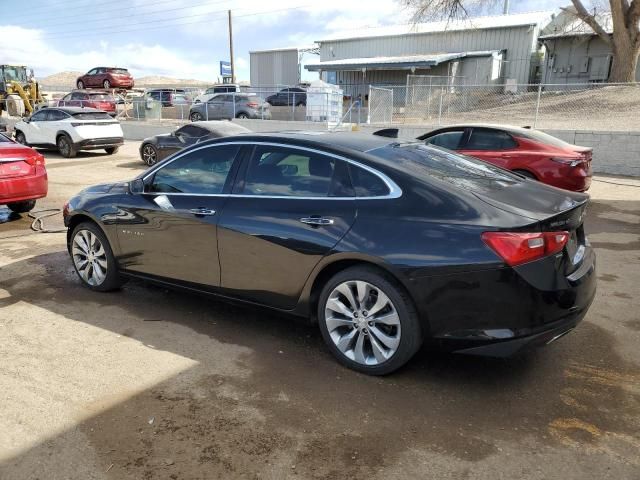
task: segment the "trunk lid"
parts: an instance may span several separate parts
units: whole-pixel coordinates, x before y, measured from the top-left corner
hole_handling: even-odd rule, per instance
[[[0,143],[0,179],[5,179],[30,175],[35,174],[36,164],[40,155],[36,152],[27,147],[12,143]]]

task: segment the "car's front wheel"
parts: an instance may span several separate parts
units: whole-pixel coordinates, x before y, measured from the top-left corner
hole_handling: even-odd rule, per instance
[[[391,278],[380,270],[370,267],[352,267],[336,274],[324,287],[320,296],[318,308],[319,325],[324,339],[333,355],[343,364],[352,369],[371,375],[384,375],[390,373],[404,365],[415,354],[422,344],[422,336],[417,314],[411,300],[403,289]]]
[[[19,131],[17,131],[15,135],[15,139],[17,143],[27,146],[26,138],[23,132]]]
[[[104,88],[106,89],[110,89],[111,87],[110,81],[108,80],[104,80],[103,85]]]
[[[203,119],[202,115],[198,112],[192,112],[190,116],[190,120],[193,122],[200,121]]]
[[[103,232],[94,223],[84,222],[76,226],[71,237],[70,252],[75,269],[83,284],[92,290],[101,291],[109,291],[121,287],[126,281],[120,276],[111,247]]]
[[[105,147],[105,152],[109,155],[111,155],[117,153],[119,149],[119,147],[107,147],[106,149]]]
[[[157,162],[157,151],[153,145],[147,143],[143,145],[142,150],[142,160],[149,166],[154,166]]]
[[[66,135],[60,135],[57,140],[57,145],[59,152],[63,157],[68,158],[74,158],[77,154],[70,137]]]
[[[36,200],[30,200],[26,201],[11,203],[7,205],[10,210],[15,213],[26,213],[30,211],[34,208],[36,204]]]

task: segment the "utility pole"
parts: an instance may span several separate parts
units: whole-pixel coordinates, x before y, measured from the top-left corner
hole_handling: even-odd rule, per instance
[[[231,10],[228,10],[228,20],[229,42],[230,61],[231,75],[231,83],[235,83],[235,71],[234,62],[233,41],[232,18],[232,14]]]
[[[510,1],[508,0],[504,0],[503,9],[503,13],[504,15],[508,15],[509,14],[510,6]]]

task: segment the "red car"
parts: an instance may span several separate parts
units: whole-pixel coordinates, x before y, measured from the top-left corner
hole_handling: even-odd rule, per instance
[[[106,92],[81,90],[75,90],[60,99],[55,106],[61,107],[68,106],[72,106],[94,108],[108,113],[115,117],[116,113],[116,102],[113,96]]]
[[[77,79],[76,83],[77,89],[92,88],[105,88],[103,89],[120,88],[129,89],[134,87],[134,80],[128,70],[123,68],[101,67],[96,67]]]
[[[553,186],[574,191],[583,192],[589,189],[592,178],[592,148],[573,145],[540,131],[521,127],[483,124],[476,125],[460,125],[437,129],[419,137],[428,143],[481,159],[490,163]]]
[[[48,181],[44,157],[39,153],[31,148],[19,144],[0,133],[0,205],[7,205],[13,212],[20,213],[28,212],[34,208],[37,199],[47,196]]]

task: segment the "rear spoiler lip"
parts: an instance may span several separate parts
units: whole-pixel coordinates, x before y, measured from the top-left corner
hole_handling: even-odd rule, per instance
[[[373,136],[377,136],[389,138],[396,138],[397,140],[399,133],[399,129],[397,128],[386,128],[373,132]]]

